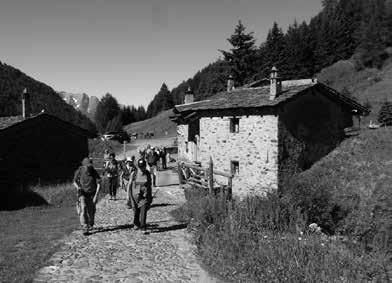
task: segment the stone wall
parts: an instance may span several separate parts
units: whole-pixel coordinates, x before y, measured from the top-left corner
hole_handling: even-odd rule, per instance
[[[187,147],[186,143],[188,140],[188,125],[178,124],[177,127],[177,133],[178,153],[178,158],[181,160],[188,160],[187,155],[186,147]]]
[[[177,125],[177,130],[178,152],[178,157],[180,160],[194,162],[199,160],[198,155],[199,149],[198,151],[198,146],[197,144],[199,140],[199,136],[198,135],[191,137],[189,135],[190,128],[189,125]]]
[[[276,189],[278,184],[278,117],[271,115],[263,116],[236,116],[240,118],[239,127],[239,133],[230,133],[230,117],[226,117],[200,118],[200,151],[199,156],[203,166],[207,166],[211,155],[213,160],[215,169],[231,172],[231,161],[239,161],[239,174],[234,177],[233,182],[233,192],[235,195],[244,196],[248,194],[264,194],[267,190]],[[217,181],[226,181],[227,177]]]

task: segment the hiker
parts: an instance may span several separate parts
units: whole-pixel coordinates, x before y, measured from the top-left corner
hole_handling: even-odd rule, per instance
[[[107,181],[109,188],[110,200],[116,200],[116,195],[118,184],[118,164],[115,158],[115,154],[114,153],[110,153],[109,157],[109,161],[104,170],[105,176],[106,174]]]
[[[139,159],[137,164],[138,168],[135,180],[132,184],[130,192],[131,192],[131,197],[132,205],[134,212],[134,224],[136,229],[146,230],[146,224],[147,212],[151,204],[152,200],[151,173],[146,169],[146,161],[143,159]]]
[[[84,230],[83,234],[87,235],[94,225],[94,220],[96,208],[97,197],[99,193],[100,189],[100,176],[94,168],[90,159],[86,157],[83,159],[82,164],[76,171],[74,177],[74,181],[73,183],[77,190],[78,196],[78,211],[80,218],[80,222]]]
[[[167,169],[166,151],[166,148],[164,147],[162,147],[160,151],[160,156],[162,165],[162,169],[165,170]]]
[[[135,158],[133,155],[130,159],[128,156],[125,162],[125,166],[122,170],[122,181],[125,187],[126,195],[127,195],[126,200],[127,200],[126,205],[127,203],[128,208],[132,208],[131,191],[133,183],[135,180],[137,172],[137,170],[136,166],[134,162]]]
[[[148,148],[146,152],[146,158],[152,178],[152,183],[155,188],[156,185],[156,178],[157,164],[159,157],[158,157],[154,147],[150,148]]]

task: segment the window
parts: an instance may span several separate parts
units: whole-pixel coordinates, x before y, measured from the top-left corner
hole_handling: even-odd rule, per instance
[[[239,175],[239,161],[231,161],[231,170],[232,174],[237,175]]]
[[[185,150],[187,154],[189,150],[189,146],[187,141],[185,141]]]
[[[233,133],[239,133],[239,118],[230,118],[230,132]]]

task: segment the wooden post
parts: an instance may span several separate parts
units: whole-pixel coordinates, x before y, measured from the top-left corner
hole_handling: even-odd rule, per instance
[[[126,141],[123,141],[123,151],[124,159],[126,159]]]
[[[232,177],[229,177],[228,180],[228,198],[231,199],[232,195]]]
[[[181,187],[181,184],[183,184],[183,178],[182,173],[181,162],[178,162],[178,169],[179,183]]]
[[[208,179],[209,193],[212,194],[213,192],[213,161],[211,155],[210,158],[208,172]]]

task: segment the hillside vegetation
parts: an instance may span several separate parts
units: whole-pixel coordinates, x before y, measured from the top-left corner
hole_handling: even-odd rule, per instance
[[[95,131],[95,126],[86,116],[75,110],[72,106],[68,104],[50,87],[41,82],[37,81],[15,68],[6,64],[0,62],[0,116],[10,116],[21,115],[22,111],[21,96],[23,89],[26,88],[30,94],[31,102],[32,114],[39,114],[43,109],[47,113],[51,114],[71,123],[92,131]]]
[[[359,68],[356,65],[355,60],[351,59],[352,60],[342,60],[322,70],[318,76],[318,80],[347,95],[352,97],[368,107],[370,106],[372,111],[368,117],[366,117],[364,123],[368,123],[371,119],[374,123],[377,119],[377,116],[382,104],[387,101],[392,99],[392,59],[386,60],[380,68]],[[392,48],[388,48],[389,53],[392,55]]]
[[[380,245],[392,252],[392,222],[392,197],[391,190],[392,178],[391,174],[392,168],[392,131],[389,127],[376,130],[368,130],[355,137],[342,142],[341,145],[306,171],[295,177],[295,181],[287,188],[297,194],[306,194],[311,195],[318,192],[319,200],[323,202],[322,206],[308,214],[309,221],[318,223],[327,231],[334,233],[338,232],[356,237],[365,245]],[[310,206],[317,207],[321,202],[309,202]]]
[[[392,178],[390,173],[392,169],[392,129],[367,130],[357,137],[346,140],[336,149],[318,162],[310,169],[294,177],[279,193],[271,192],[265,197],[249,197],[244,200],[227,201],[224,195],[207,195],[198,188],[186,188],[185,193],[188,198],[188,203],[174,213],[176,217],[190,222],[190,228],[194,231],[200,254],[207,265],[226,278],[241,282],[389,282],[392,275],[391,257],[392,247],[392,197],[391,190]]]
[[[160,113],[156,116],[149,119],[130,124],[124,127],[124,130],[130,133],[136,133],[141,134],[150,133],[154,133],[154,137],[174,137],[176,134],[176,124],[169,119],[170,116],[173,115],[171,108],[170,110],[164,111]]]

